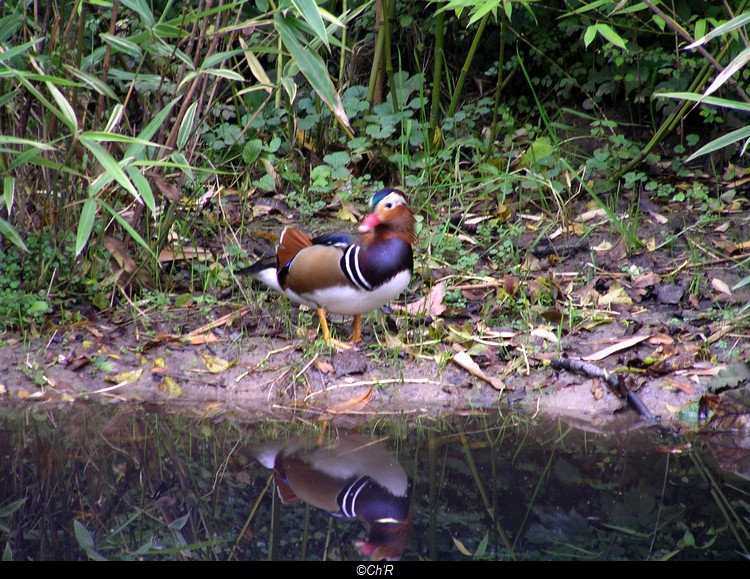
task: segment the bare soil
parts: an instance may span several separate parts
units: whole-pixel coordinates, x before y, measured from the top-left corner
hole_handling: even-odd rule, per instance
[[[364,319],[364,341],[358,349],[338,352],[315,340],[317,321],[300,328],[296,311],[243,280],[247,301],[233,297],[220,306],[152,309],[141,303],[137,312],[99,315],[34,338],[6,333],[0,343],[0,401],[39,405],[75,404],[85,400],[130,401],[181,406],[202,414],[234,413],[357,421],[395,413],[417,416],[495,410],[561,416],[585,428],[602,429],[640,420],[634,409],[601,378],[554,370],[548,363],[554,358],[580,359],[618,344],[611,354],[589,360],[596,367],[622,377],[619,390],[633,390],[650,412],[671,425],[686,407],[719,409],[723,390],[748,389],[748,377],[729,380],[724,388],[711,387],[723,369],[750,360],[749,316],[722,319],[722,313],[736,314],[750,299],[750,285],[725,292],[749,274],[747,241],[750,237],[750,214],[747,199],[720,212],[711,224],[696,229],[700,208],[689,214],[684,205],[663,206],[643,205],[638,235],[648,246],[629,254],[604,215],[593,217],[584,236],[574,226],[560,236],[547,235],[539,242],[539,231],[531,230],[519,240],[526,277],[505,276],[503,264],[492,264],[494,283],[480,283],[475,291],[464,287],[477,281],[450,278],[449,288],[461,288],[468,304],[466,308],[393,315],[377,312]],[[487,327],[485,317],[524,295],[530,299],[527,328]],[[408,302],[423,299],[446,273],[418,265]],[[740,410],[732,427],[747,430],[747,412]],[[339,337],[347,336],[351,321],[333,322]],[[665,232],[686,232],[660,248]],[[477,376],[460,363],[468,358],[481,370]],[[456,337],[450,327],[467,329],[468,335]],[[576,320],[566,319],[572,309],[581,312]],[[536,299],[544,290],[547,301]]]

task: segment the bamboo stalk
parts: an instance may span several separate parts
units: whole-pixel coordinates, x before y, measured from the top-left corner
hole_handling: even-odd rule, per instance
[[[446,115],[449,118],[453,116],[457,107],[462,91],[463,86],[471,64],[490,16],[491,12],[487,12],[483,17],[476,32],[471,46],[466,58],[455,87],[450,105]]]
[[[376,13],[376,40],[374,56],[368,85],[367,100],[371,107],[376,104],[375,99],[376,87],[381,64],[385,37],[384,28],[382,24],[382,19],[379,20]]]
[[[391,97],[394,113],[399,110],[399,105],[396,90],[396,86],[393,69],[391,47],[391,20],[393,12],[393,0],[383,0],[383,18],[384,30],[385,68],[391,92]]]
[[[430,150],[436,143],[436,132],[439,114],[441,87],[442,71],[444,55],[444,27],[445,19],[444,12],[438,12],[436,20],[434,62],[432,86],[432,93],[430,113],[429,138],[429,142]]]

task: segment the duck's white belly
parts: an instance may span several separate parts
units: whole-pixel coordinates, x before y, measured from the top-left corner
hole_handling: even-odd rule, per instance
[[[360,315],[377,309],[398,297],[406,288],[410,281],[411,271],[402,271],[385,283],[371,291],[361,290],[352,286],[341,286],[319,289],[308,293],[298,294],[289,289],[284,292],[294,301],[315,308],[324,306],[329,313],[348,315]]]

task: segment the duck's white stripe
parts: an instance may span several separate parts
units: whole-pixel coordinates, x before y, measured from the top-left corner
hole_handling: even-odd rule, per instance
[[[350,245],[347,249],[343,257],[342,262],[344,266],[343,270],[348,280],[353,284],[363,290],[370,291],[372,288],[371,284],[365,278],[360,269],[358,257],[359,257],[360,247],[355,245]]]
[[[367,483],[368,481],[367,477],[361,477],[355,481],[346,489],[341,498],[340,507],[343,514],[348,518],[356,518],[356,502],[358,495]]]

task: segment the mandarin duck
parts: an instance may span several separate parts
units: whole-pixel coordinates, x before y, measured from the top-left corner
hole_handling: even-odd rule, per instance
[[[358,227],[359,234],[327,234],[312,238],[296,227],[285,227],[280,237],[275,256],[263,258],[243,271],[273,289],[286,295],[293,301],[316,309],[325,341],[345,346],[331,337],[326,318],[327,313],[353,315],[354,319],[350,342],[361,342],[361,315],[379,308],[399,296],[409,284],[413,267],[413,246],[416,242],[414,214],[407,204],[404,194],[398,189],[386,188],[373,195],[370,201],[370,212]]]
[[[364,523],[367,531],[367,539],[354,543],[361,555],[372,560],[398,560],[406,549],[413,527],[410,509],[411,484],[403,468],[389,452],[375,441],[356,433],[340,432],[338,440],[331,444],[306,444],[297,438],[284,445],[271,443],[256,450],[254,454],[258,461],[273,472],[278,494],[283,503],[288,504],[301,500],[338,518],[359,520]]]

